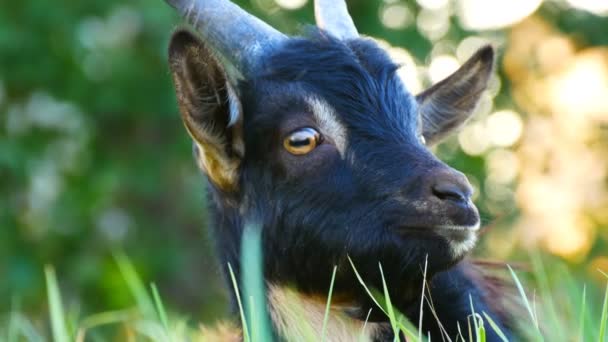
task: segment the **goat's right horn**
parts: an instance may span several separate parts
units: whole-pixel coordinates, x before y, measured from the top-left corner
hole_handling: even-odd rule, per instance
[[[360,37],[351,17],[348,12],[345,0],[315,0],[315,16],[318,27],[326,31],[340,39],[352,39]]]
[[[178,10],[180,14],[199,30],[205,40],[224,57],[234,65],[245,76],[255,73],[264,55],[270,51],[274,50],[286,40],[286,36],[227,0],[164,0]]]

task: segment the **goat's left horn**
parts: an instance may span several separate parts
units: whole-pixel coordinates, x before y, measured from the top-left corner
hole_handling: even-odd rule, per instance
[[[315,0],[315,15],[317,26],[340,39],[353,39],[359,36],[358,32],[351,17],[348,12],[345,0]]]
[[[288,38],[281,33],[254,16],[227,0],[164,0],[176,9],[193,25],[197,28],[207,42],[223,56],[236,66],[236,68],[246,76],[254,74],[258,68],[265,54],[278,48]]]

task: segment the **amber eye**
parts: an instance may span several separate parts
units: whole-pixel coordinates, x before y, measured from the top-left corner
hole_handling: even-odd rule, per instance
[[[285,138],[283,142],[283,145],[286,150],[292,154],[297,155],[301,155],[309,153],[313,150],[322,142],[322,138],[319,132],[312,128],[306,127],[294,131]]]

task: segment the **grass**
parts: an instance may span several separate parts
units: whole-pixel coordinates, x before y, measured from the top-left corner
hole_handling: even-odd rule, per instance
[[[47,287],[47,293],[49,304],[53,340],[57,342],[70,342],[70,334],[68,331],[60,293],[54,269],[48,266],[45,268],[45,272]]]
[[[123,310],[103,312],[84,317],[66,310],[55,271],[50,265],[45,268],[48,302],[49,331],[40,328],[40,324],[20,313],[18,300],[13,301],[11,310],[0,323],[0,341],[46,341],[49,336],[55,342],[123,340],[128,341],[205,341],[203,332],[178,315],[166,310],[157,287],[153,284],[146,286],[127,257],[122,254],[115,254],[115,262],[133,298],[134,306]],[[540,256],[532,256],[533,273],[517,272],[508,266],[524,315],[520,317],[518,324],[525,340],[536,341],[607,341],[608,327],[608,276],[600,270],[607,280],[604,291],[582,284],[562,267],[553,267],[553,272],[549,274]],[[243,256],[240,266],[244,289],[240,289],[231,265],[229,267],[239,308],[244,340],[248,342],[273,341],[269,318],[264,301],[260,240],[260,230],[255,226],[248,226],[243,241]],[[393,307],[385,281],[381,290],[367,287],[353,262],[349,259],[358,281],[379,309],[386,314],[395,334],[404,334],[410,341],[428,341],[426,336]],[[472,303],[468,327],[460,327],[476,334],[476,342],[485,342],[488,329],[494,330],[503,341],[508,340],[486,312],[477,312]],[[303,329],[305,341],[330,340],[326,329],[331,313],[331,299],[336,272],[334,267],[321,331]],[[103,326],[113,326],[112,333],[99,328]],[[382,265],[378,264],[380,272],[384,278]],[[366,321],[360,335],[365,329]]]

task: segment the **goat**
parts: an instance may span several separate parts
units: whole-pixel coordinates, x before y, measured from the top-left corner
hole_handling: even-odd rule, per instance
[[[333,341],[353,341],[367,319],[366,339],[373,341],[394,340],[387,318],[379,314],[366,315],[374,305],[358,281],[349,261],[349,257],[369,287],[383,289],[380,263],[394,306],[416,323],[423,313],[422,330],[435,340],[455,337],[460,333],[468,341],[467,325],[472,304],[477,312],[486,312],[507,336],[508,326],[472,268],[463,258],[475,245],[480,222],[478,211],[471,200],[472,188],[465,176],[437,159],[428,149],[468,120],[488,82],[493,66],[494,53],[491,46],[483,47],[453,74],[414,97],[395,72],[400,67],[371,39],[360,37],[343,0],[317,0],[315,4],[316,28],[310,28],[304,37],[288,37],[226,0],[166,0],[195,26],[202,37],[183,29],[174,32],[169,45],[169,62],[183,124],[192,139],[196,162],[207,177],[217,252],[227,275],[226,264],[238,265],[242,233],[246,222],[259,222],[262,228],[263,263],[269,309],[276,337],[298,341],[297,319],[304,319],[320,330],[332,269],[337,266],[332,303],[332,318],[326,334]],[[421,290],[426,275],[433,302],[420,310]],[[304,317],[290,316],[290,305],[303,307]],[[488,328],[487,340],[498,340],[500,336]]]

